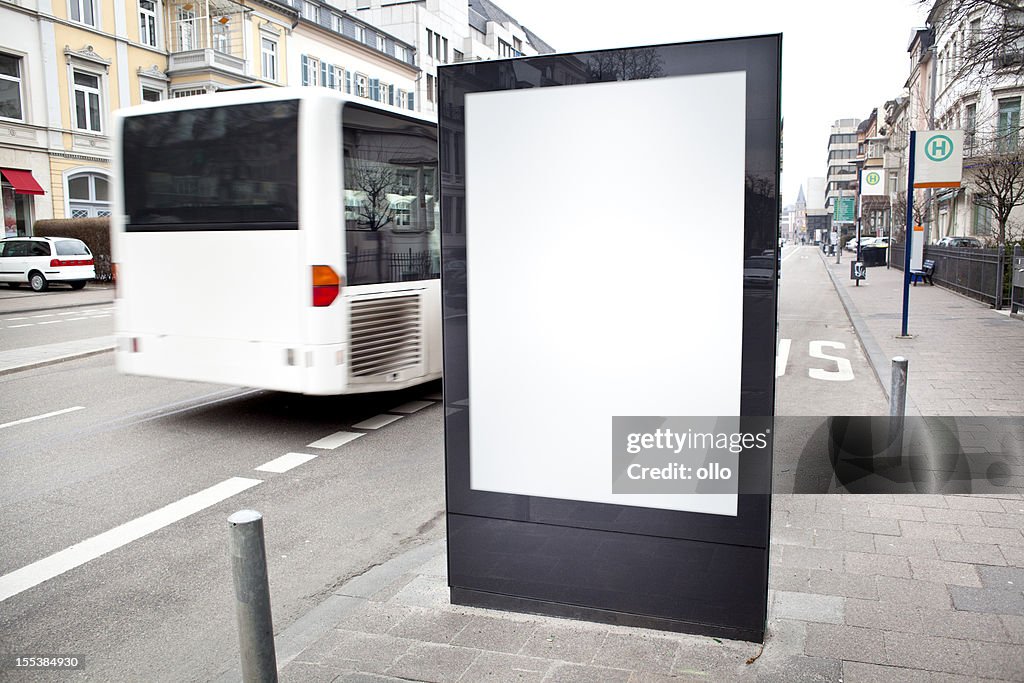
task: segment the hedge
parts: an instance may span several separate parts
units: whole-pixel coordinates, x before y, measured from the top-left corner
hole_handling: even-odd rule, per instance
[[[110,228],[110,217],[97,218],[45,219],[36,221],[33,226],[33,232],[34,236],[62,237],[73,238],[81,240],[87,244],[94,257],[96,273],[96,281],[107,282],[112,280],[111,263]]]

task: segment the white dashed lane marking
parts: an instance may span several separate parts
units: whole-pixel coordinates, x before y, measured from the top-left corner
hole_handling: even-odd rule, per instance
[[[255,468],[258,471],[277,473],[283,473],[296,467],[317,457],[316,455],[291,452]]]
[[[411,401],[397,407],[391,409],[389,412],[403,414],[411,414],[429,406],[434,405],[431,401]]]
[[[402,415],[379,415],[353,425],[351,426],[356,429],[375,430],[392,423],[402,418]]]
[[[262,480],[234,477],[206,489],[171,503],[159,509],[76,544],[38,561],[0,577],[0,602],[147,535],[214,505],[254,486],[261,484]]]
[[[364,436],[364,433],[360,433],[344,431],[340,431],[336,433],[310,443],[307,447],[322,449],[335,449],[360,437]]]
[[[18,420],[2,424],[0,424],[0,429],[35,421],[84,409],[82,406],[77,406],[68,408]]]

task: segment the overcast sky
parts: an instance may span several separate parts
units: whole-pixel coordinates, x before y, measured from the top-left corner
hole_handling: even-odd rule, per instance
[[[872,109],[901,94],[910,69],[907,48],[913,28],[923,25],[927,10],[914,0],[863,0],[857,3],[840,3],[827,0],[633,0],[628,3],[605,3],[592,0],[493,0],[510,15],[560,52],[657,44],[782,32],[783,38],[782,111],[785,123],[782,186],[784,205],[795,201],[798,189],[810,177],[826,174],[827,144],[831,123],[840,118],[867,119]]]

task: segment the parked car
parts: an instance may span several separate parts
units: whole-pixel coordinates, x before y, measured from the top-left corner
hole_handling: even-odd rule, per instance
[[[744,283],[759,288],[770,288],[775,278],[775,259],[770,256],[753,256],[744,260]]]
[[[90,279],[95,279],[95,269],[93,256],[87,245],[79,239],[55,237],[14,237],[0,240],[0,281],[5,282],[13,289],[27,282],[34,292],[46,291],[51,283],[69,284],[72,289],[82,289]]]
[[[847,250],[855,252],[857,248],[857,238],[855,237],[849,240],[846,244],[846,248]],[[876,238],[869,236],[863,235],[860,237],[861,249]]]
[[[969,237],[963,236],[951,237],[947,236],[940,239],[935,246],[958,248],[980,248],[984,246],[979,239],[975,237]]]

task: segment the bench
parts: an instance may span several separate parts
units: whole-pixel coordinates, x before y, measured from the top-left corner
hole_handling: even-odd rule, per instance
[[[911,280],[915,287],[919,280],[927,283],[930,285],[934,285],[933,278],[935,264],[934,260],[929,259],[923,261],[921,270],[910,270]]]

